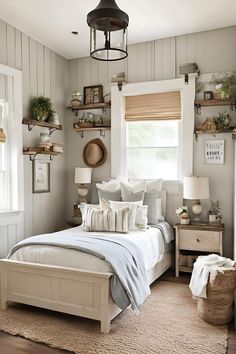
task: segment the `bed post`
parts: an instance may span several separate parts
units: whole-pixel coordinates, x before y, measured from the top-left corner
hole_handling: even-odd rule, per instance
[[[5,265],[2,263],[0,263],[0,283],[1,297],[1,301],[0,306],[2,310],[6,310],[8,306],[7,305],[7,272],[6,265]]]
[[[104,279],[102,279],[101,286],[101,300],[100,298],[101,304],[101,332],[104,333],[109,333],[110,331],[110,313],[109,308],[110,288],[110,277]]]

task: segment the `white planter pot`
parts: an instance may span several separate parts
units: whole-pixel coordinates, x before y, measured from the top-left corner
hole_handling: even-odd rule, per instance
[[[214,214],[209,214],[209,223],[214,223],[218,220],[216,220],[216,215]]]

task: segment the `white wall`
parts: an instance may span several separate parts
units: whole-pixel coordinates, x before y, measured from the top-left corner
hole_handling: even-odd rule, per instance
[[[99,84],[104,85],[104,94],[110,92],[110,79],[113,74],[124,71],[128,82],[140,82],[173,78],[178,77],[178,68],[180,64],[191,62],[197,62],[202,73],[236,71],[236,47],[235,43],[236,33],[236,26],[176,37],[128,46],[129,57],[124,61],[113,63],[104,63],[93,60],[88,57],[69,61],[69,89],[67,93],[67,103],[69,103],[71,92],[78,89],[82,92],[84,86]],[[225,250],[226,255],[232,255],[232,242],[233,220],[232,216],[233,204],[233,163],[234,155],[231,145],[231,138],[227,136],[226,149],[226,165],[214,167],[203,164],[203,143],[200,139],[194,146],[194,173],[199,174],[209,175],[211,183],[211,199],[220,199],[224,218],[226,223]],[[83,166],[82,154],[83,146],[90,140],[99,136],[95,133],[87,133],[84,139],[72,132],[72,124],[75,119],[71,111],[67,111],[67,122],[66,137],[68,142],[67,149],[67,197],[66,206],[67,218],[72,217],[72,204],[77,201],[76,187],[73,182],[73,172],[75,166]],[[93,180],[110,177],[110,136],[107,136],[105,141],[108,151],[108,160],[104,165],[94,170]],[[227,194],[221,186],[227,184]]]
[[[55,109],[59,115],[61,123],[65,129],[65,96],[67,81],[67,61],[57,54],[33,39],[11,26],[0,20],[0,63],[22,70],[23,106],[23,117],[30,118],[29,109],[30,98],[33,96],[42,95],[51,97]],[[25,200],[24,225],[18,227],[14,224],[15,216],[4,226],[0,227],[0,247],[3,251],[1,257],[5,254],[14,240],[18,240],[24,237],[45,232],[57,230],[65,225],[65,185],[65,154],[54,159],[51,163],[51,193],[35,194],[32,193],[32,163],[26,155],[24,158],[24,182]],[[27,126],[23,126],[23,142],[24,146],[33,146],[38,144],[39,136],[40,132],[48,130],[35,127],[32,132],[28,132]],[[65,145],[64,130],[55,132],[52,136],[52,141],[61,143]]]

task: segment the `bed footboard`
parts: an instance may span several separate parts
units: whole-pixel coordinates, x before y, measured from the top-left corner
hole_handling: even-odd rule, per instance
[[[110,330],[110,321],[121,311],[113,302],[110,295],[110,279],[113,273],[106,273],[85,271],[72,268],[63,268],[55,266],[50,266],[32,263],[21,262],[9,260],[0,260],[1,288],[1,309],[6,310],[8,302],[16,302],[35,306],[66,313],[101,321],[101,331],[107,334]]]

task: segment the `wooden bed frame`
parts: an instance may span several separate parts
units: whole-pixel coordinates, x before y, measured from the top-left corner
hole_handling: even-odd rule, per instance
[[[22,262],[4,259],[0,263],[1,297],[1,309],[6,310],[8,302],[16,302],[35,306],[97,320],[101,321],[101,332],[106,333],[110,332],[110,322],[114,318],[122,311],[113,301],[110,295],[110,280],[113,273],[107,273],[88,271],[72,268]],[[163,274],[172,264],[172,251],[166,253],[161,261],[148,271],[147,275],[150,284]]]

